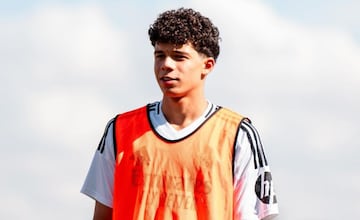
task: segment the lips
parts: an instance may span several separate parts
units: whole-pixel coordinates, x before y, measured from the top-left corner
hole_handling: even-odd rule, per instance
[[[173,78],[165,76],[163,77],[160,78],[160,79],[165,82],[174,81],[175,80],[179,80],[177,78]]]
[[[178,80],[177,78],[167,77],[169,76],[164,76],[160,78],[161,83],[163,87],[170,88],[174,87],[177,84]]]

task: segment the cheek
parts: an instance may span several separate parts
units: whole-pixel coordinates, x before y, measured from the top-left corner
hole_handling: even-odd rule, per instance
[[[163,60],[165,59],[159,59],[155,58],[154,61],[154,68],[160,69],[161,66],[163,66],[165,61]]]
[[[159,62],[156,62],[155,60],[153,67],[155,75],[156,74],[159,72],[159,66],[160,68]]]

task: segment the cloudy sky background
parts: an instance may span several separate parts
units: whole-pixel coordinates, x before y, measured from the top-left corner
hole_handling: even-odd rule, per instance
[[[334,1],[330,0],[283,1],[279,0],[165,1],[129,1],[41,0],[27,1],[16,0],[12,1],[0,1],[0,136],[1,140],[0,169],[2,175],[0,185],[0,219],[92,219],[93,201],[79,193],[93,154],[108,120],[116,114],[159,99],[161,95],[153,77],[152,62],[152,48],[147,37],[147,29],[159,13],[170,8],[193,7],[212,19],[222,32],[221,52],[215,71],[209,76],[206,89],[208,98],[215,103],[229,107],[251,118],[261,135],[271,164],[281,211],[280,220],[319,220],[360,219],[360,186],[360,143],[359,139],[360,121],[360,2],[356,0]]]

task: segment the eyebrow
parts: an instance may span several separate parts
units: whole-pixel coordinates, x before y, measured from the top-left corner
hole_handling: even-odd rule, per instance
[[[160,54],[165,53],[161,50],[156,50],[155,49],[154,54]]]
[[[184,55],[190,55],[188,52],[175,50],[170,52],[172,53]],[[155,49],[154,54],[164,54],[164,51],[162,50],[156,50]]]

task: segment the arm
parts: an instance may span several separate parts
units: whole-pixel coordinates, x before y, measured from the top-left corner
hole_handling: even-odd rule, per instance
[[[94,214],[93,220],[112,220],[112,208],[109,207],[100,203],[101,202],[96,201],[95,205]]]
[[[239,134],[237,146],[235,151],[234,170],[234,220],[259,220],[256,209],[257,198],[255,194],[255,184],[257,176],[257,172],[254,166],[252,153],[250,145],[247,140],[247,134],[242,130]]]
[[[105,132],[95,153],[87,175],[82,188],[81,193],[85,194],[96,201],[95,206],[93,220],[111,220],[112,216],[112,202],[113,198],[112,194],[113,190],[114,174],[115,159],[113,147],[113,132],[112,121],[110,121],[105,130]]]
[[[255,128],[247,121],[243,121],[237,139],[237,143],[235,148],[234,171],[234,215],[235,219],[240,220],[244,219],[249,220],[270,219],[278,214],[278,206],[276,196],[274,191],[271,173],[265,153],[258,134]]]

